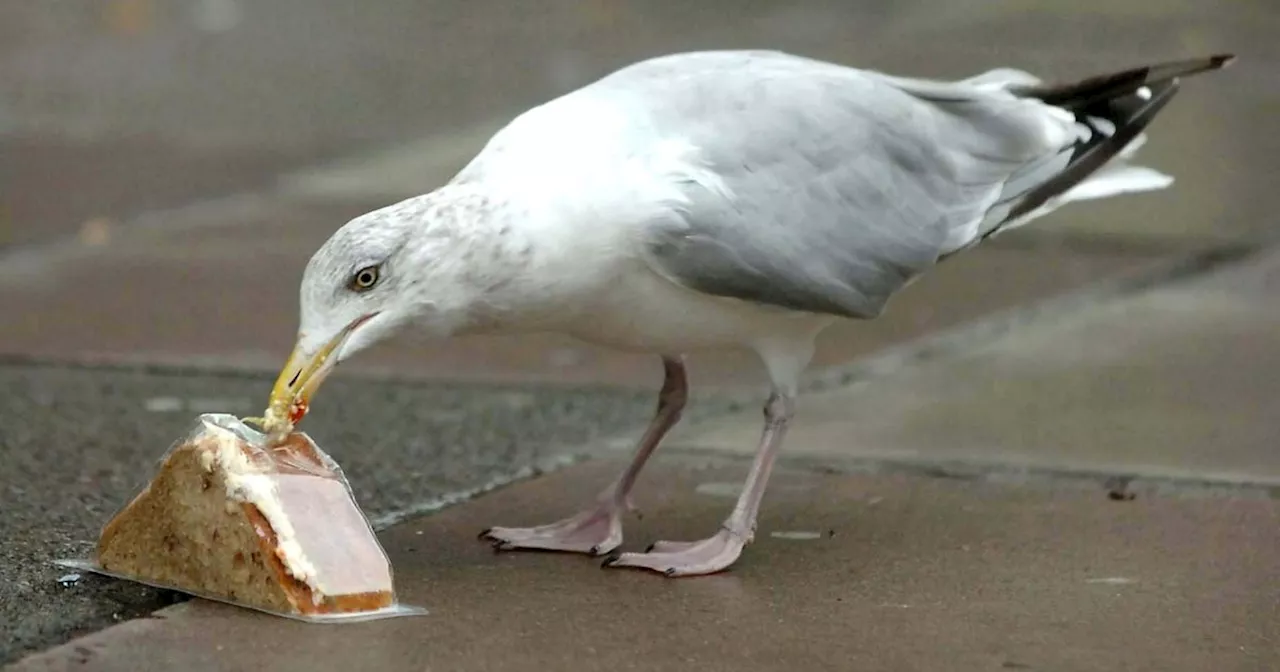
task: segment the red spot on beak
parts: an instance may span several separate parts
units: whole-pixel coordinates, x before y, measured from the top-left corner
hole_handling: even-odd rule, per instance
[[[288,420],[291,425],[296,425],[307,413],[309,409],[309,405],[304,401],[300,400],[296,400],[290,406],[288,414]]]

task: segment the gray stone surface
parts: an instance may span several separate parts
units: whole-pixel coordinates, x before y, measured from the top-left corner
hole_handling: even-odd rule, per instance
[[[1007,486],[916,477],[873,477],[814,472],[781,464],[762,513],[756,541],[729,573],[674,581],[649,573],[599,569],[599,560],[558,554],[494,554],[474,536],[485,525],[542,523],[575,510],[622,466],[613,460],[580,465],[384,532],[403,600],[430,608],[428,616],[349,626],[310,626],[207,602],[190,602],[82,639],[15,666],[13,672],[68,668],[105,671],[285,669],[312,670],[704,670],[708,672],[894,670],[981,672],[996,670],[1126,670],[1134,672],[1259,672],[1280,667],[1276,527],[1280,506],[1266,498],[1157,497],[1111,502],[1100,488]],[[681,457],[667,452],[641,480],[637,500],[645,518],[627,521],[628,548],[641,549],[653,539],[697,539],[716,529],[733,500],[697,492],[698,485],[739,481],[746,461]]]
[[[510,115],[637,58],[678,49],[768,46],[905,74],[953,77],[1012,62],[1052,77],[1076,76],[1120,65],[1232,48],[1245,56],[1235,68],[1192,82],[1161,118],[1144,153],[1179,179],[1173,190],[1075,207],[950,264],[906,292],[882,321],[832,330],[823,341],[818,364],[842,362],[881,346],[1129,268],[1138,262],[1226,240],[1247,241],[1273,233],[1275,137],[1267,121],[1276,101],[1274,30],[1280,13],[1249,4],[1226,11],[1181,2],[1152,10],[1133,2],[1075,3],[1031,11],[1005,2],[966,0],[946,5],[916,1],[876,7],[827,0],[754,2],[742,7],[613,1],[556,5],[534,14],[501,10],[495,2],[385,3],[355,15],[341,2],[202,0],[182,9],[146,0],[73,1],[42,9],[0,2],[0,178],[0,217],[0,241],[27,243],[0,252],[0,351],[6,354],[273,367],[288,346],[300,265],[322,240],[350,216],[439,184]],[[495,378],[654,383],[655,367],[643,358],[616,355],[560,339],[478,339],[426,353],[392,347],[352,363],[352,368]],[[694,375],[703,383],[759,384],[759,367],[750,356],[734,354],[695,361]],[[261,192],[257,199],[218,199],[213,196],[246,189]],[[200,207],[136,214],[202,197]],[[236,18],[212,25],[206,13],[220,11]],[[342,150],[335,163],[299,166]],[[171,316],[175,301],[192,308],[179,320]]]
[[[140,0],[74,0],[51,5],[0,1],[0,166],[0,246],[68,236],[92,219],[126,220],[140,212],[231,191],[269,188],[271,175],[283,173],[286,190],[388,199],[434,187],[484,141],[485,131],[520,111],[642,57],[678,50],[766,46],[909,75],[952,77],[1013,63],[1055,79],[1151,61],[1234,49],[1244,57],[1233,70],[1190,83],[1155,125],[1145,156],[1180,180],[1173,191],[1080,207],[1073,216],[1048,219],[1026,234],[1134,240],[1142,244],[1193,243],[1269,234],[1278,139],[1269,126],[1277,108],[1277,46],[1272,36],[1280,24],[1280,12],[1265,3],[1236,3],[1228,10],[1202,3],[1170,2],[1149,10],[1136,0],[1047,3],[1031,11],[1017,3],[992,0],[958,0],[945,6],[924,0],[867,5],[834,0],[764,1],[741,4],[596,0],[513,11],[504,0],[421,2],[391,0],[354,12],[340,0],[195,0],[182,4]],[[307,162],[337,160],[342,170],[317,173]]]
[[[1145,157],[1180,180],[1167,192],[1078,207],[958,261],[906,292],[885,320],[831,331],[818,360],[831,365],[882,346],[1210,243],[1250,241],[1274,235],[1276,133],[1280,12],[1266,3],[1210,4],[1095,0],[1030,7],[1007,1],[852,3],[839,0],[734,4],[598,0],[513,11],[507,2],[380,2],[356,11],[336,0],[235,1],[74,0],[55,4],[0,0],[0,313],[0,350],[11,359],[33,356],[271,369],[279,364],[292,334],[297,275],[306,256],[347,217],[441,182],[494,125],[520,110],[637,58],[685,48],[771,47],[912,75],[956,76],[1012,62],[1054,78],[1160,59],[1233,49],[1245,58],[1229,72],[1191,82],[1154,128]],[[644,421],[657,371],[652,362],[547,339],[463,341],[425,353],[392,346],[355,363],[328,384],[307,427],[344,462],[375,515],[478,484],[526,464],[546,446],[564,446]],[[256,406],[271,375],[218,377],[193,369],[162,372],[83,371],[7,365],[0,368],[0,572],[0,617],[5,640],[30,647],[152,609],[166,598],[132,586],[91,580],[64,589],[44,558],[85,548],[112,505],[129,494],[133,476],[203,404]],[[1249,669],[1255,633],[1273,613],[1229,603],[1184,602],[1139,602],[1159,612],[1228,614],[1211,623],[1216,641],[1236,643],[1227,630],[1246,632],[1246,650],[1217,658]],[[451,589],[490,597],[433,643],[485,653],[486,626],[503,617],[505,584],[484,585],[465,572]],[[633,383],[647,387],[637,394],[571,389],[370,384],[350,376],[358,369],[440,379]],[[574,647],[594,622],[565,632],[560,611],[544,612],[529,598],[520,632],[554,634],[544,650],[520,644],[525,659],[545,660]],[[1212,332],[1195,332],[1169,311],[1147,309],[1183,348],[1205,347],[1225,362],[1262,368],[1265,343],[1219,353]],[[720,355],[693,361],[696,383],[758,383],[758,365],[748,356]],[[1134,521],[1142,534],[1221,538],[1229,549],[1247,549],[1230,515],[1217,512],[1193,530]],[[1262,436],[1253,411],[1215,406],[1233,422],[1224,428],[1232,470],[1255,466],[1235,448]],[[1006,434],[969,418],[975,407],[940,405],[934,423],[957,421],[958,436],[986,451]],[[1140,626],[1181,642],[1191,626],[1180,620],[1165,629],[1121,608],[1133,631],[1103,616],[1098,627],[1136,636]],[[1240,375],[1213,383],[1224,399],[1244,403],[1275,388]],[[1009,371],[1012,411],[1026,411],[1024,392],[1082,398]],[[1033,636],[1068,657],[1079,639],[1054,639],[1054,622]],[[790,613],[807,625],[823,616],[787,603],[769,607],[768,618]],[[1274,297],[1274,274],[1251,275],[1249,293]],[[975,627],[922,618],[939,632],[959,638]],[[1162,431],[1151,405],[1138,404],[1141,431]],[[1232,575],[1249,577],[1250,557],[1224,560]],[[1003,625],[1007,614],[993,604],[977,623]],[[415,655],[418,630],[388,648]],[[680,644],[696,635],[668,626],[659,633]],[[772,621],[757,617],[747,634],[768,634]],[[678,609],[715,612],[717,605],[685,601]],[[827,655],[811,639],[793,655]],[[931,591],[969,578],[939,574]],[[1053,430],[1088,439],[1083,429],[1047,423]],[[166,415],[144,410],[176,403],[182,410]],[[1245,524],[1266,526],[1266,517],[1250,511]],[[1201,452],[1176,443],[1178,460]],[[546,585],[512,573],[530,591]],[[1208,376],[1186,363],[1174,373]],[[756,661],[785,649],[754,649]],[[1067,554],[1095,552],[1084,540]],[[1141,356],[1145,341],[1123,341]],[[815,631],[841,641],[845,631]],[[1175,659],[1152,648],[1153,661]],[[1239,326],[1239,312],[1219,306]]]
[[[149,612],[170,598],[142,587],[87,576],[74,587],[57,583],[66,571],[49,563],[56,558],[89,554],[102,524],[150,478],[155,462],[201,412],[258,413],[272,384],[269,376],[221,376],[191,373],[0,366],[0,556],[0,662],[111,622]],[[406,512],[422,511],[570,455],[602,437],[645,423],[654,403],[651,394],[585,388],[557,389],[375,383],[337,378],[327,383],[302,428],[342,464],[365,511],[373,520],[391,521]]]
[[[966,462],[1141,474],[1155,476],[1280,484],[1280,307],[1274,291],[1280,255],[1273,252],[1205,277],[1193,278],[1056,318],[1051,315],[980,343],[971,343],[959,354],[900,370],[893,376],[802,398],[796,424],[787,441],[788,452],[823,457],[857,457],[928,462]],[[672,440],[685,445],[737,452],[753,452],[760,429],[759,413],[753,409],[681,431]]]

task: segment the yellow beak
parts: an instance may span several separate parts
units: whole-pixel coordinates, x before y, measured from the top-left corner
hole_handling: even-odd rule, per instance
[[[288,434],[293,428],[308,412],[312,397],[336,364],[335,354],[355,329],[375,315],[370,314],[354,321],[317,350],[311,353],[304,348],[301,339],[295,346],[273,387],[262,425],[269,434],[276,435]]]

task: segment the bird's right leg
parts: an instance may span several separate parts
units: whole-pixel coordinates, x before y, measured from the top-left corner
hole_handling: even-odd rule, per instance
[[[640,472],[665,435],[679,420],[688,398],[688,381],[682,358],[663,356],[664,380],[655,414],[643,436],[630,463],[614,482],[600,494],[594,506],[578,514],[557,522],[530,528],[493,527],[481,533],[480,538],[492,541],[495,550],[531,549],[585,553],[591,555],[600,555],[611,552],[622,543],[622,514],[632,508],[629,495]]]

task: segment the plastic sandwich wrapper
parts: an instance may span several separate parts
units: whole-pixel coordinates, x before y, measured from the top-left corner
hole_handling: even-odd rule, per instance
[[[272,439],[229,414],[201,414],[188,434],[167,449],[149,483],[105,525],[93,560],[58,560],[57,565],[127,580],[307,622],[328,623],[355,622],[428,613],[422,608],[399,603],[394,592],[391,565],[369,522],[359,508],[341,468],[304,433],[295,431],[280,439]]]

